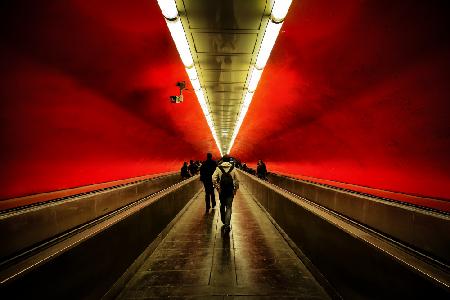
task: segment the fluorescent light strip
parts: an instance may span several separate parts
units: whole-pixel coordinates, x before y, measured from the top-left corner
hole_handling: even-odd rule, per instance
[[[178,12],[175,1],[173,0],[158,0],[158,5],[159,5],[162,12],[166,19],[173,19],[177,18],[178,14]]]
[[[171,34],[183,63],[187,68],[192,67],[194,63],[190,50],[189,46],[180,18],[174,20],[170,20],[166,19],[166,22]]]
[[[222,157],[222,150],[221,145],[217,136],[212,118],[210,112],[209,112],[205,97],[202,89],[198,89],[200,90],[195,90],[197,97],[207,122],[217,146]]]
[[[278,23],[282,22],[285,18],[292,2],[292,0],[275,0],[275,2],[273,6],[271,14],[271,18],[274,22]]]
[[[258,69],[255,67],[253,67],[250,77],[248,88],[249,91],[253,92],[255,91],[262,74],[262,72],[263,70]]]
[[[221,155],[222,155],[222,148],[216,133],[213,120],[212,119],[205,96],[202,89],[194,63],[187,38],[180,18],[178,16],[178,11],[174,0],[158,0],[158,3],[163,14],[166,20],[166,22],[179,54],[183,63],[186,68],[186,71],[193,87],[214,139]]]
[[[283,22],[286,16],[292,1],[293,0],[275,0],[272,8],[271,17],[266,27],[265,31],[257,57],[255,65],[252,69],[248,83],[248,90],[244,95],[242,105],[239,114],[227,152],[228,154],[233,146],[236,137],[251,103],[254,91],[255,91],[263,71],[277,38]]]
[[[187,73],[193,87],[194,91],[200,90],[201,89],[201,85],[199,80],[198,78],[198,74],[197,74],[195,66],[194,66],[190,68],[186,68]]]
[[[267,62],[280,30],[282,23],[275,23],[271,21],[269,21],[267,26],[265,32],[260,48],[255,65],[257,69],[263,69],[265,66]]]
[[[193,80],[198,79],[198,74],[197,74],[195,66],[193,66],[189,68],[186,68],[186,71],[190,80],[192,81]]]
[[[236,137],[242,124],[249,107],[254,93],[249,91],[247,91],[244,96],[243,104],[242,104],[241,108],[233,133],[230,143],[230,144],[227,150],[228,154],[234,143]]]
[[[192,78],[191,83],[193,87],[194,91],[200,90],[201,89],[201,85],[199,79],[193,79]]]

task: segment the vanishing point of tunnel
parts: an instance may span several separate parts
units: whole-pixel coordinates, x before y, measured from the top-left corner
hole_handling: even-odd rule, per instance
[[[0,299],[450,299],[450,34],[450,6],[448,1],[384,0],[14,0],[0,3],[1,36],[0,51]]]

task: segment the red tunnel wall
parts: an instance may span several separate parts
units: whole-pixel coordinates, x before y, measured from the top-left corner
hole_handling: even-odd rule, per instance
[[[414,194],[449,198],[450,168],[449,111],[449,42],[445,1],[382,1],[294,0],[232,152],[244,161],[266,160],[269,170],[298,175],[306,175]],[[201,159],[208,150],[218,154],[201,110],[192,94],[187,93],[185,103],[178,105],[170,105],[166,97],[177,93],[175,82],[187,77],[155,0],[126,0],[69,1],[43,0],[38,2],[16,0],[2,3],[1,81],[0,86],[1,158],[0,199],[179,169],[181,162],[191,158]]]
[[[1,88],[1,159],[0,198],[7,198],[168,171],[179,170],[184,159],[204,159],[206,151],[218,152],[200,108],[193,94],[185,93],[185,102],[177,105],[170,104],[168,97],[178,93],[175,83],[180,80],[188,80],[156,1],[46,1],[12,1],[3,8]]]
[[[269,170],[296,175],[305,175],[395,191],[450,199],[450,121],[450,78],[449,19],[445,1],[358,1],[304,0],[294,2],[261,80],[250,108],[232,152],[244,161],[254,162],[258,159],[266,160]]]

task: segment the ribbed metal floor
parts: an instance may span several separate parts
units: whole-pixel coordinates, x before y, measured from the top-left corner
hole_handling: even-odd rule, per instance
[[[165,238],[132,279],[121,294],[118,299],[136,299],[172,297],[177,298],[210,298],[214,299],[233,298],[267,299],[271,298],[294,299],[328,299],[328,297],[265,214],[242,186],[233,202],[232,229],[229,235],[222,235],[218,206],[205,215],[204,193],[200,193]]]

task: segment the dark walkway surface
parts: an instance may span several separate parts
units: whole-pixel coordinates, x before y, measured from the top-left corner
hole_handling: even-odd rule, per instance
[[[314,299],[328,299],[328,297],[264,213],[248,194],[245,187],[241,187],[233,203],[232,230],[228,237],[221,234],[221,224],[218,206],[205,215],[204,193],[200,193],[151,256],[150,255],[119,297],[119,299],[154,298],[172,297],[179,298],[193,298],[220,299],[224,298],[255,299],[281,298]]]

